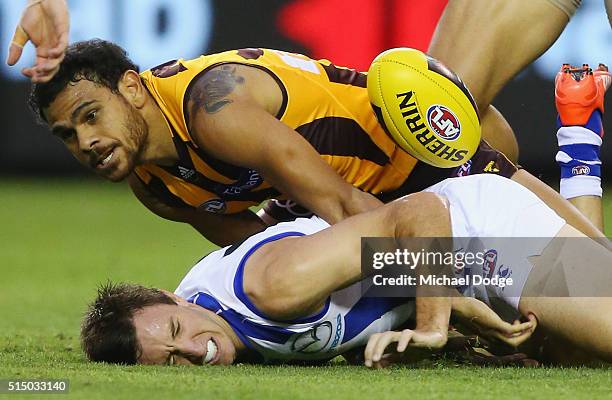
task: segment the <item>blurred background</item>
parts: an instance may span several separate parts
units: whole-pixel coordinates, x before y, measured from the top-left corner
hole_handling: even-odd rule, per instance
[[[170,223],[149,212],[131,194],[127,185],[102,181],[81,168],[58,140],[36,123],[25,104],[30,86],[18,70],[32,64],[33,52],[29,45],[18,67],[10,68],[4,64],[8,44],[26,0],[0,0],[0,219],[0,376],[73,378],[74,388],[90,388],[86,398],[105,397],[98,389],[112,378],[105,374],[94,379],[88,368],[75,368],[73,363],[85,363],[78,346],[79,321],[86,303],[92,299],[97,285],[107,280],[136,282],[173,290],[183,275],[202,255],[214,248],[186,224]],[[68,0],[71,14],[71,42],[98,37],[118,42],[144,70],[171,59],[195,57],[203,53],[246,47],[267,47],[303,53],[316,58],[327,58],[340,65],[366,70],[374,57],[384,49],[405,45],[425,50],[447,0]],[[612,63],[612,34],[606,18],[602,0],[583,0],[583,5],[555,46],[506,87],[494,102],[518,132],[522,165],[554,186],[558,181],[558,169],[553,159],[556,151],[553,79],[561,63]],[[612,138],[607,137],[603,146],[604,175],[611,184]],[[112,384],[129,393],[134,381],[123,376]],[[612,133],[612,111],[608,111],[605,123]],[[612,219],[612,203],[607,204],[607,218]],[[209,382],[194,379],[184,385],[191,388],[197,382]]]
[[[242,47],[267,47],[304,53],[313,57],[331,59],[335,64],[366,70],[375,55],[390,47],[407,46],[425,50],[447,0],[350,0],[328,0],[97,0],[94,4],[89,0],[68,0],[71,13],[71,41],[100,37],[116,42],[125,47],[136,62],[145,69],[171,59],[196,57],[201,54]],[[599,62],[611,63],[612,33],[607,21],[602,0],[584,0],[583,4],[555,46],[521,74],[493,102],[505,115],[517,133],[521,151],[521,163],[533,173],[552,183],[558,178],[558,170],[554,161],[556,146],[554,131],[553,77],[563,62],[595,65]],[[37,126],[26,105],[29,83],[20,76],[19,69],[32,63],[33,50],[29,48],[16,69],[0,63],[0,83],[2,103],[0,114],[3,129],[0,135],[0,176],[81,176],[89,174],[77,165],[68,153],[43,127]],[[0,27],[1,59],[6,59],[7,44],[26,0],[0,0]],[[604,139],[603,155],[604,165],[612,163],[612,144]],[[611,128],[611,113],[607,113],[605,124]],[[604,179],[611,180],[604,166]]]

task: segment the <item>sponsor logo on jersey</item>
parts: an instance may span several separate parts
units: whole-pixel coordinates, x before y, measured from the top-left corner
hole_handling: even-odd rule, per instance
[[[292,351],[302,353],[315,353],[324,350],[332,336],[332,323],[328,321],[324,321],[311,329],[296,336],[292,344]]]
[[[199,207],[199,208],[204,210],[205,211],[217,214],[222,214],[225,212],[226,208],[226,202],[221,199],[212,199],[202,203]]]
[[[502,264],[499,268],[497,275],[498,277],[507,279],[511,277],[512,275],[512,269],[508,266],[506,266]],[[501,291],[503,292],[507,286],[503,286],[502,288],[501,286]]]
[[[241,182],[242,186],[240,186],[244,189],[255,187],[262,183],[263,179],[258,171],[254,170],[249,170],[246,174],[245,179]]]
[[[571,172],[573,176],[580,175],[589,175],[591,171],[590,172],[590,167],[586,165],[581,165],[573,167]]]
[[[490,249],[484,254],[483,273],[484,277],[492,278],[493,276],[497,261],[498,255],[497,251],[494,249]]]
[[[496,162],[494,161],[490,161],[486,166],[483,171],[483,172],[488,173],[496,173],[500,171]]]
[[[248,170],[240,176],[240,178],[232,185],[227,185],[223,191],[222,190],[222,195],[232,196],[233,195],[239,195],[243,192],[254,188],[258,186],[263,182],[263,178],[259,172],[255,170]]]
[[[509,267],[502,264],[501,266],[500,264],[499,270],[497,275],[501,278],[509,278],[512,274],[512,269]]]
[[[332,343],[330,347],[330,350],[334,349],[339,343],[342,335],[342,326],[343,326],[342,322],[342,318],[341,314],[338,314],[336,320],[336,329],[333,342]]]
[[[471,159],[459,167],[456,176],[459,177],[466,176],[470,175],[471,168],[473,163]]]
[[[186,168],[182,166],[178,166],[178,170],[181,177],[185,180],[190,180],[195,174],[196,173],[195,170],[188,168]]]
[[[427,112],[427,122],[432,131],[442,139],[451,141],[455,140],[460,136],[461,128],[459,120],[451,110],[442,105],[431,105]]]
[[[462,161],[465,157],[468,151],[464,149],[455,148],[441,141],[437,136],[449,140],[445,137],[432,133],[423,120],[416,101],[416,95],[411,91],[395,94],[399,102],[398,106],[402,116],[408,129],[422,146],[428,151],[437,156],[444,159],[454,161]],[[440,124],[443,124],[442,120],[442,116],[438,117]]]

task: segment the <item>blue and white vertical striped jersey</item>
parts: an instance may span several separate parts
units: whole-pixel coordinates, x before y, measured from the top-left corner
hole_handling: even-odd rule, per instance
[[[414,315],[414,303],[411,299],[363,297],[360,282],[331,294],[321,311],[313,315],[290,321],[276,321],[270,319],[255,307],[243,291],[244,266],[249,256],[266,243],[289,236],[301,236],[315,233],[329,226],[324,220],[314,217],[309,219],[302,218],[273,226],[239,244],[218,250],[210,254],[197,263],[184,278],[176,290],[176,294],[218,314],[228,322],[245,345],[260,354],[264,361],[301,360],[325,360],[367,343],[368,337],[373,333],[396,329]]]

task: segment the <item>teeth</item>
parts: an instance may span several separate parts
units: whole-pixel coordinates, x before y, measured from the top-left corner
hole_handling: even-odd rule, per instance
[[[101,163],[102,165],[106,165],[112,158],[114,154],[114,152],[111,152],[105,159],[101,161]]]
[[[204,363],[208,363],[214,359],[216,355],[217,351],[217,347],[213,340],[209,340],[207,343],[207,351],[206,355],[204,359]]]

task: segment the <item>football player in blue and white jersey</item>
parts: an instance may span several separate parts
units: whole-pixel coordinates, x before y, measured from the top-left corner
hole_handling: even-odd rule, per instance
[[[87,356],[94,361],[153,364],[230,364],[238,360],[275,361],[326,360],[369,343],[365,352],[366,365],[377,366],[389,344],[399,341],[397,349],[400,353],[411,346],[437,348],[445,345],[451,311],[474,321],[482,327],[493,330],[495,336],[516,345],[529,338],[536,324],[548,335],[547,343],[567,342],[575,348],[582,349],[588,360],[601,359],[612,360],[612,346],[608,338],[612,332],[612,297],[570,298],[574,286],[588,287],[593,296],[604,296],[612,281],[612,255],[609,250],[584,236],[558,216],[533,194],[514,182],[491,174],[445,180],[423,192],[408,196],[372,211],[352,217],[331,227],[318,218],[301,219],[271,227],[241,243],[215,251],[196,264],[173,293],[129,285],[111,285],[102,289],[86,316],[82,327],[82,343]],[[362,296],[360,281],[363,277],[360,262],[361,237],[539,237],[547,239],[530,248],[498,251],[498,266],[511,265],[520,297],[500,295],[501,299],[523,317],[524,323],[515,325],[507,324],[477,299],[454,295],[449,287],[445,296],[408,298],[371,298]],[[568,242],[560,249],[549,244],[555,236],[584,238],[579,242]],[[416,319],[416,328],[396,332],[411,318]],[[589,274],[580,273],[583,262],[589,262]],[[536,297],[540,288],[547,297]],[[560,276],[566,276],[568,281],[557,282]]]

